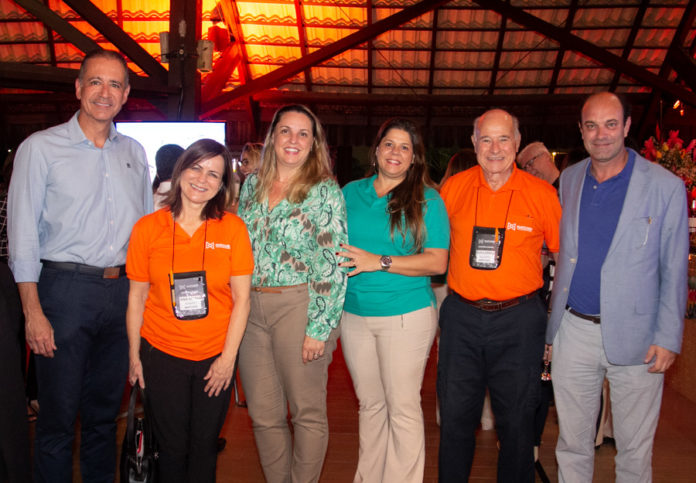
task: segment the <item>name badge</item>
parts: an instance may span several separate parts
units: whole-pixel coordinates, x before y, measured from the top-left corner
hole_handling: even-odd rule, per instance
[[[475,269],[488,270],[493,270],[499,268],[501,261],[505,235],[505,228],[495,228],[474,226],[473,230],[472,241],[470,252],[470,266]]]
[[[172,306],[175,317],[180,320],[192,320],[204,318],[208,315],[208,300],[206,275],[205,271],[196,271],[194,272],[174,273],[170,275],[170,282]]]

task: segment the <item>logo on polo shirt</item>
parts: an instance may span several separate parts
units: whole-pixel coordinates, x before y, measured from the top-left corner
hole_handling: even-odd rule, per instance
[[[225,244],[212,242],[207,242],[206,240],[205,244],[205,248],[214,250],[215,249],[223,249],[230,250],[231,248],[229,244]]]
[[[515,223],[508,222],[507,225],[507,229],[510,230],[515,231],[520,230],[518,231],[532,232],[532,228],[527,226],[520,225]]]

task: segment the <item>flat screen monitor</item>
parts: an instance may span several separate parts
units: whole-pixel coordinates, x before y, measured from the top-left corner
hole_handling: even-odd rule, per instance
[[[158,149],[165,144],[177,144],[185,149],[192,143],[200,139],[209,138],[225,144],[225,122],[132,122],[124,121],[116,123],[116,129],[121,133],[135,139],[144,147],[147,157],[150,170],[150,179],[154,179],[156,173],[155,156]]]

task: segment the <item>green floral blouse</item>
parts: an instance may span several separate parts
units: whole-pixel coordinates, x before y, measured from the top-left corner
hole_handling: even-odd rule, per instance
[[[332,180],[322,181],[311,188],[305,200],[299,204],[294,204],[284,199],[269,212],[267,200],[259,204],[254,198],[258,177],[254,174],[245,181],[240,195],[239,214],[246,223],[252,246],[255,264],[252,279],[252,286],[285,286],[307,283],[309,292],[308,322],[305,334],[320,341],[327,340],[331,330],[339,325],[347,283],[347,272],[338,265],[339,261],[336,255],[340,243],[347,243],[346,211],[343,196],[337,183]]]

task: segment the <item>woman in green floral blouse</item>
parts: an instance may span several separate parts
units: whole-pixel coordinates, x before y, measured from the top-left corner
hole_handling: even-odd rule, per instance
[[[326,412],[326,388],[328,369],[336,345],[347,280],[346,272],[338,266],[337,252],[340,244],[347,242],[346,215],[343,197],[330,169],[328,152],[322,127],[315,115],[303,105],[289,105],[277,110],[266,137],[259,172],[250,176],[244,184],[239,203],[239,214],[247,224],[255,260],[252,282],[251,312],[240,352],[240,371],[266,482],[315,482],[319,479],[328,442],[328,424]],[[287,421],[288,402],[294,428],[292,434]]]

